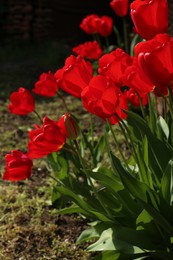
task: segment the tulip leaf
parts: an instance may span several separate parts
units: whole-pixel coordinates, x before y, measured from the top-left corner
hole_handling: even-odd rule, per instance
[[[139,143],[143,140],[144,136],[146,136],[148,140],[148,164],[149,164],[151,169],[152,169],[159,179],[161,179],[166,167],[168,162],[171,158],[173,154],[173,149],[164,142],[155,137],[155,136],[152,132],[147,123],[144,119],[135,113],[130,111],[127,111],[128,116],[127,121],[129,125],[129,128],[131,132],[135,137],[134,141]]]
[[[157,123],[159,127],[160,127],[166,138],[167,140],[169,137],[169,133],[170,135],[169,130],[169,128],[165,120],[162,116],[159,116],[157,120]]]
[[[77,244],[78,244],[89,241],[90,240],[94,238],[99,238],[99,237],[102,233],[104,230],[108,228],[108,224],[104,222],[96,222],[96,225],[95,223],[93,227],[93,225],[87,229],[83,231],[80,235],[77,240]]]
[[[62,192],[62,194],[67,196],[73,199],[76,204],[80,207],[81,207],[81,209],[85,211],[85,215],[90,216],[96,216],[98,220],[99,219],[103,221],[109,221],[107,222],[111,221],[110,219],[100,212],[97,211],[93,208],[86,202],[84,200],[80,195],[79,197],[79,194],[74,193],[71,189],[63,186],[60,186],[58,189],[61,194]]]
[[[71,206],[60,209],[57,209],[53,210],[52,214],[51,212],[52,215],[63,214],[69,214],[80,213],[85,214],[85,210],[84,212],[80,207],[73,203]]]
[[[134,197],[152,205],[153,207],[158,208],[159,200],[158,194],[153,190],[149,188],[146,184],[139,181],[129,174],[123,167],[119,159],[111,153],[111,156],[114,168],[117,173],[118,174],[119,174],[123,184],[124,184],[124,186]]]
[[[59,154],[61,153],[52,152],[54,153],[49,154],[48,159],[48,161],[52,168],[56,177],[61,180],[63,180],[67,178],[68,178],[68,174],[69,170],[68,160],[67,160],[61,155]]]
[[[129,254],[144,253],[144,251],[140,248],[131,244],[127,243],[127,242],[122,240],[118,238],[116,232],[116,228],[109,228],[105,230],[104,230],[97,241],[93,244],[88,247],[87,250],[88,251],[105,251],[112,250],[117,251],[117,250],[122,252],[125,253]]]
[[[144,230],[148,237],[152,237],[153,244],[154,242],[156,246],[160,245],[163,245],[163,237],[162,237],[160,232],[159,229],[158,229],[153,217],[144,209],[140,214],[136,220],[136,230]]]
[[[139,200],[139,202],[144,209],[152,216],[156,223],[160,225],[161,228],[162,226],[162,229],[166,231],[170,236],[173,236],[173,227],[161,213],[149,204],[142,200]]]
[[[173,199],[173,159],[171,159],[168,163],[161,181],[161,193],[163,197],[167,202],[170,205],[172,205]]]
[[[118,260],[126,260],[129,259],[127,260],[139,259],[137,260],[142,259],[140,260],[144,259],[148,259],[146,257],[151,254],[147,253],[145,253],[131,254],[126,254],[121,252],[117,250],[118,251],[110,251],[100,252],[102,253],[98,255],[95,257],[91,259],[96,260],[111,260],[109,259]]]
[[[133,216],[138,215],[140,211],[140,207],[137,204],[132,197],[124,187],[120,181],[119,177],[118,176],[114,176],[110,177],[110,176],[104,174],[104,171],[100,170],[97,172],[90,172],[90,176],[94,179],[98,181],[105,187],[107,187],[107,189],[112,191],[112,194],[116,197],[119,202],[123,207],[123,211],[126,210],[127,214],[132,214]]]

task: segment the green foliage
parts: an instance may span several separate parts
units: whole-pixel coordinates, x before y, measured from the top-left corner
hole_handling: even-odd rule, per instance
[[[88,229],[84,230],[78,239],[76,243],[90,242],[87,251],[99,251],[101,253],[94,258],[97,259],[142,259],[170,259],[173,255],[173,246],[172,242],[173,232],[173,208],[172,204],[173,198],[173,186],[172,182],[173,170],[173,149],[169,138],[170,132],[167,120],[160,116],[151,118],[143,118],[135,113],[128,111],[128,117],[126,122],[120,122],[122,125],[122,134],[128,136],[128,140],[131,151],[131,157],[126,159],[126,163],[116,156],[112,148],[113,142],[108,133],[109,124],[105,130],[104,134],[94,143],[90,133],[82,134],[77,141],[80,145],[76,147],[74,143],[68,143],[68,148],[56,154],[52,154],[49,158],[57,180],[57,185],[54,191],[58,199],[62,199],[64,195],[68,200],[65,205],[56,210],[56,213],[63,214],[68,214],[77,213],[82,215],[93,221]],[[105,152],[109,157],[109,162],[107,161],[105,166],[103,159]],[[152,120],[152,125],[158,125],[157,129],[153,130],[148,122]],[[89,155],[89,161],[86,159]]]

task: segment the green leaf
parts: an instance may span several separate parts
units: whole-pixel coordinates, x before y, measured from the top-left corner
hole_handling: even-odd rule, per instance
[[[57,209],[53,210],[51,214],[53,215],[57,214],[55,215],[60,214],[69,214],[80,213],[85,214],[85,210],[84,212],[80,207],[75,204],[72,204],[71,206],[60,209]]]
[[[153,217],[150,211],[150,213],[145,209],[144,209],[136,220],[137,230],[145,230],[146,233],[149,238],[152,238],[152,242],[156,245],[157,252],[158,251],[165,248],[165,238],[161,235],[164,233],[159,231],[162,229],[158,228],[158,221],[154,218],[154,214]],[[170,244],[169,239],[168,237],[167,243],[168,243],[167,247],[169,248]],[[165,215],[169,215],[171,213],[167,210],[165,213]]]
[[[146,201],[140,200],[140,203],[143,208],[151,215],[156,223],[160,225],[160,227],[164,230],[171,236],[173,236],[173,227],[163,215],[157,210],[148,203],[144,202]]]
[[[169,205],[172,205],[173,199],[173,159],[171,159],[168,163],[161,181],[161,193],[163,197]]]
[[[75,193],[69,188],[62,186],[60,186],[58,190],[59,190],[59,192],[71,198],[72,198],[73,201],[85,212],[85,216],[94,216],[98,219],[103,220],[101,221],[106,221],[111,222],[111,220],[106,216],[102,213],[97,211],[93,208],[88,203],[84,201],[84,198],[80,196],[81,195]]]
[[[116,260],[120,259],[120,254],[122,254],[118,251],[105,251],[107,252],[103,252],[97,256],[91,259],[94,260],[108,260],[112,259]]]
[[[147,259],[146,257],[151,254],[147,253],[131,254],[125,254],[117,250],[118,251],[105,251],[100,254],[97,256],[91,259],[94,260],[128,260],[139,259],[137,260]]]
[[[116,236],[117,238],[134,246],[136,246],[142,249],[149,250],[154,250],[159,249],[163,247],[164,249],[163,240],[159,241],[156,236],[154,241],[153,236],[148,236],[148,234],[145,229],[141,230],[137,230],[127,227],[122,227],[120,226],[115,229]],[[162,245],[161,243],[162,241]]]
[[[56,177],[61,180],[63,180],[67,178],[68,178],[68,174],[69,170],[68,160],[67,160],[61,155],[58,153],[54,152],[48,155],[48,162],[52,168]]]
[[[101,162],[100,161],[103,155],[103,153],[105,146],[105,137],[104,136],[100,136],[102,137],[98,140],[98,144],[97,142],[95,149],[94,150],[95,157],[97,162]]]
[[[147,203],[151,204],[154,208],[158,209],[159,201],[159,197],[157,193],[153,190],[149,188],[146,184],[139,181],[129,174],[123,167],[120,161],[117,157],[112,154],[111,155],[111,156],[114,168],[117,173],[120,177],[126,189],[137,199],[139,199]]]
[[[61,208],[65,206],[69,201],[69,199],[65,196],[59,192],[59,188],[60,186],[58,185],[56,186],[54,186],[52,190],[51,199],[53,207],[57,208]]]
[[[168,162],[172,157],[173,153],[173,149],[164,142],[155,137],[148,125],[147,122],[138,115],[137,114],[130,111],[125,111],[128,115],[127,121],[130,127],[129,128],[131,132],[135,137],[134,141],[140,143],[141,143],[145,135],[146,137],[147,135],[148,143],[148,155],[149,165],[156,175],[157,175],[158,179],[161,179]]]
[[[138,173],[139,179],[141,181],[148,185],[149,187],[153,189],[153,182],[151,174],[149,167],[149,163],[148,146],[148,141],[146,136],[145,135],[142,143],[142,147],[141,147],[138,145],[136,149],[136,154],[137,156],[139,169],[137,173]]]
[[[108,224],[104,222],[96,222],[96,224],[95,225],[88,228],[81,233],[77,240],[77,244],[78,244],[89,241],[95,238],[99,238],[103,231],[108,228]]]
[[[105,230],[104,230],[100,236],[99,240],[94,243],[87,248],[87,251],[103,251],[112,250],[116,251],[118,250],[124,253],[132,254],[139,253],[143,253],[144,251],[138,247],[132,245],[123,241],[122,240],[117,238],[116,233],[116,229],[109,228]]]
[[[101,169],[101,171],[95,172],[91,172],[89,173],[92,178],[98,181],[105,187],[107,187],[107,189],[112,191],[113,194],[117,199],[119,203],[119,205],[121,205],[123,206],[122,211],[124,212],[125,209],[126,214],[130,214],[134,217],[138,215],[141,210],[141,209],[128,192],[124,187],[120,181],[119,177],[114,175],[113,177],[109,176],[106,174],[104,174],[104,170]]]
[[[157,120],[157,123],[160,128],[162,131],[167,140],[168,140],[170,132],[169,134],[169,128],[165,120],[162,116],[159,116]]]

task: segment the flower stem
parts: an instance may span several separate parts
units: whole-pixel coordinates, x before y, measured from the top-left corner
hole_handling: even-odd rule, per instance
[[[117,148],[122,158],[122,159],[128,170],[130,170],[129,166],[128,165],[127,161],[123,153],[118,141],[114,132],[112,126],[108,120],[107,119],[107,123],[111,132]]]
[[[41,123],[42,125],[42,119],[36,110],[33,111],[34,113]]]
[[[69,112],[69,110],[66,104],[64,97],[58,92],[57,93],[58,97],[61,99],[64,106],[67,112]]]
[[[126,17],[123,17],[123,26],[124,40],[124,47],[126,52],[129,53],[129,49],[128,38],[127,26]]]
[[[88,180],[93,191],[93,192],[98,200],[100,204],[106,213],[109,218],[112,219],[112,215],[102,201],[100,200],[99,195],[92,181],[90,176],[89,175],[87,170],[86,169],[85,164],[82,157],[81,158],[80,149],[76,140],[73,140],[75,146],[77,151],[77,153],[79,157],[80,162],[84,172]]]

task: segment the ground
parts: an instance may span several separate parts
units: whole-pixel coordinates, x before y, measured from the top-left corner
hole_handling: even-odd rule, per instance
[[[21,182],[13,183],[6,182],[1,179],[5,168],[5,163],[4,159],[5,155],[13,150],[19,149],[24,152],[27,150],[28,135],[28,131],[33,128],[34,124],[39,124],[39,120],[32,114],[25,116],[19,116],[11,114],[8,110],[9,98],[10,93],[23,86],[31,90],[34,84],[38,79],[40,74],[50,69],[54,72],[64,64],[65,53],[68,57],[70,46],[46,43],[39,46],[38,44],[33,46],[24,45],[22,49],[20,46],[13,48],[8,47],[0,48],[0,55],[2,59],[2,71],[0,75],[0,163],[0,244],[0,260],[11,260],[15,259],[26,260],[44,259],[83,260],[92,259],[92,254],[85,252],[86,244],[78,246],[74,243],[79,235],[86,227],[88,221],[81,216],[74,215],[68,216],[62,216],[55,214],[55,210],[51,202],[52,188],[54,184],[54,180],[50,178],[49,173],[44,160],[35,160],[32,174],[30,179]],[[43,98],[36,96],[36,109],[42,119],[45,115],[54,120],[58,120],[61,115],[67,112],[60,98],[56,96],[52,98]],[[83,107],[80,100],[72,97],[62,92],[70,112],[77,116],[81,125],[84,129],[88,129],[89,119],[88,114]],[[94,117],[97,129],[97,133],[100,133],[104,123],[101,119]],[[120,143],[123,149],[127,148],[123,139]]]
[[[43,161],[37,160],[34,164],[33,172],[31,178],[28,180],[16,183],[5,182],[0,177],[0,260],[7,260],[18,259],[22,260],[49,259],[89,259],[91,255],[84,251],[85,245],[81,247],[76,246],[75,242],[80,233],[86,227],[86,220],[81,217],[75,215],[71,216],[62,216],[54,214],[54,209],[51,203],[51,196],[53,181],[48,175],[48,172]],[[22,86],[32,90],[34,84],[38,79],[42,72],[46,72],[50,70],[54,72],[63,65],[65,59],[70,53],[71,47],[64,42],[58,43],[47,42],[35,43],[17,43],[0,46],[1,67],[0,84],[0,174],[2,178],[5,165],[4,156],[9,153],[14,149],[19,149],[26,152],[28,139],[27,140],[28,130],[32,128],[35,123],[39,123],[33,115],[23,116],[18,116],[10,114],[8,110],[9,96],[12,91],[15,91]],[[40,98],[36,96],[37,102],[36,110],[42,117],[46,115],[53,119],[57,120],[62,114],[66,112],[62,105],[61,100],[56,97],[52,99],[44,98]],[[72,102],[71,98],[66,97],[66,101],[72,111],[78,109],[79,101]]]
[[[42,161],[39,160],[34,163],[33,173],[30,179],[23,182],[11,183],[0,180],[0,259],[47,259],[89,259],[91,254],[84,252],[84,244],[82,247],[76,246],[75,242],[80,233],[86,226],[86,220],[81,217],[75,215],[69,216],[61,216],[54,213],[54,209],[51,203],[51,193],[54,182],[49,176],[49,173],[45,166],[44,160]],[[8,112],[8,101],[4,102],[0,102],[1,112],[0,141],[0,151],[1,177],[4,171],[4,155],[14,149],[19,149],[25,152],[27,145],[27,133],[29,128],[34,124],[35,120],[32,116],[17,116],[13,115]],[[54,99],[49,105],[49,116],[58,117],[58,110],[55,116],[55,111],[57,108],[57,104],[59,104],[59,112],[64,110],[60,107],[61,102]],[[43,115],[48,106],[47,101],[43,101],[38,105],[38,109]],[[75,105],[70,102],[69,96],[65,99],[73,106],[72,110],[77,108],[74,105],[79,106],[76,100]]]

